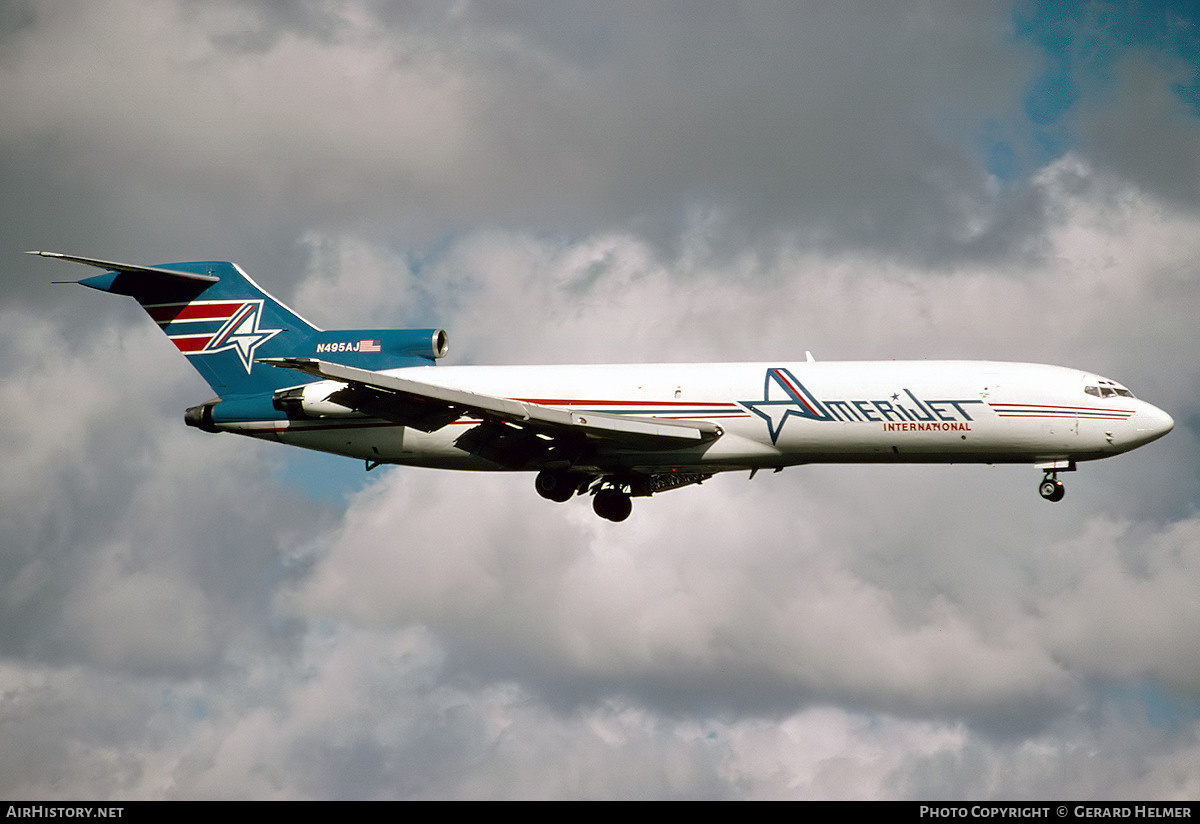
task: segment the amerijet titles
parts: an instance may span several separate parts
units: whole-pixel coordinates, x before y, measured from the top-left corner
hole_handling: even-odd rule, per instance
[[[785,368],[771,368],[766,370],[763,401],[740,401],[741,405],[766,421],[772,444],[776,443],[784,424],[790,416],[816,421],[877,422],[882,424],[884,431],[969,431],[972,418],[966,407],[973,404],[983,405],[984,401],[977,399],[919,399],[911,390],[904,388],[883,400],[819,400]]]

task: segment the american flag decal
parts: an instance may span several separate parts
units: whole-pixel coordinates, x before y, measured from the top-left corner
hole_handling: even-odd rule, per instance
[[[358,353],[376,353],[381,352],[381,346],[379,340],[360,340],[358,347]]]

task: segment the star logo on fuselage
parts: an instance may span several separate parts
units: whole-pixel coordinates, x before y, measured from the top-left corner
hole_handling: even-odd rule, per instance
[[[766,371],[762,400],[740,401],[741,405],[766,421],[772,444],[776,442],[787,419],[794,416],[810,420],[827,421],[832,419],[821,403],[804,388],[786,368],[771,368]]]
[[[263,300],[246,301],[230,318],[214,336],[201,353],[208,354],[229,350],[235,351],[249,374],[254,362],[255,349],[284,330],[280,329],[260,329],[260,322]]]

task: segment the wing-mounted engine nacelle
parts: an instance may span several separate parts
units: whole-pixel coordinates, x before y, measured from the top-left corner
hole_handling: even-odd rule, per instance
[[[273,408],[286,414],[289,419],[336,418],[361,417],[361,413],[337,400],[350,400],[346,396],[349,392],[344,384],[330,381],[320,381],[301,386],[275,391],[272,400]]]

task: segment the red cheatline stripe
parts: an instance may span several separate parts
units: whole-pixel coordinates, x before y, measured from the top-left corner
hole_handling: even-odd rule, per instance
[[[359,423],[313,424],[301,421],[289,421],[287,422],[256,430],[254,434],[263,433],[268,433],[280,434],[284,433],[295,434],[339,430],[354,429],[392,428],[404,426],[403,424],[382,421]],[[239,423],[248,424],[257,423],[248,421]]]
[[[748,418],[752,416],[746,414],[706,414],[697,416],[685,416],[657,415],[651,417],[655,418],[671,420],[683,420],[687,421],[698,420],[725,419],[738,418]]]
[[[1032,413],[1000,413],[997,417],[1014,418],[1041,418],[1061,420],[1071,420],[1070,416],[1059,414],[1038,414]],[[1097,415],[1080,418],[1080,420],[1118,420],[1123,421],[1128,419],[1128,416],[1101,416]]]
[[[180,321],[226,320],[234,314],[236,310],[243,305],[243,301],[225,301],[221,302],[180,304],[165,304],[155,305],[144,307],[152,319],[161,324],[167,324]]]
[[[1133,414],[1134,410],[1116,409],[1112,409],[1104,407],[1092,407],[1034,404],[1004,403],[988,403],[994,408],[1004,409],[1011,408],[1016,408],[1048,410],[1060,410],[1083,411],[1110,414]]]

